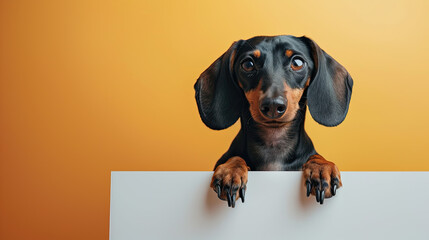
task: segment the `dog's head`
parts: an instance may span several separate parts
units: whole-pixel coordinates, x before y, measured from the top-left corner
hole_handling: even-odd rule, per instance
[[[218,130],[227,128],[237,121],[244,109],[248,107],[252,117],[256,122],[268,127],[279,127],[291,122],[295,117],[303,98],[307,97],[309,110],[314,120],[326,126],[336,126],[343,121],[347,113],[352,93],[353,81],[346,69],[325,52],[313,41],[306,37],[277,36],[273,37],[256,37],[246,40],[237,41],[207,69],[203,72],[195,84],[196,99],[200,115],[204,123],[210,128]]]

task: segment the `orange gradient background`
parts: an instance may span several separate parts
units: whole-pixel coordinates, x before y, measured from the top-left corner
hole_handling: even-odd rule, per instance
[[[210,170],[229,145],[239,128],[238,124],[224,131],[213,131],[204,126],[199,117],[194,97],[193,85],[199,75],[236,40],[254,36],[287,34],[310,37],[350,71],[355,83],[349,114],[340,126],[333,128],[321,127],[307,115],[306,128],[318,151],[345,171],[429,171],[428,148],[429,93],[428,1],[262,1],[250,0],[240,3],[236,1],[27,1],[0,1],[0,239],[108,239],[110,170]]]

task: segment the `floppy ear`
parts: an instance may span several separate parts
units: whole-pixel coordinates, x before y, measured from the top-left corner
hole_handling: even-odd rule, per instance
[[[347,114],[352,93],[353,81],[347,70],[329,55],[325,52],[312,40],[305,37],[300,37],[310,49],[314,63],[314,67],[310,84],[307,91],[308,106],[312,117],[317,122],[326,126],[335,126],[341,123],[345,118]]]
[[[236,122],[240,116],[244,101],[243,100],[243,93],[235,81],[233,74],[233,66],[237,49],[241,46],[244,41],[240,39],[240,41],[233,43],[231,47],[220,57],[205,70],[200,76],[194,86],[195,92],[195,96],[201,118],[205,125],[214,130],[219,130],[227,128]]]

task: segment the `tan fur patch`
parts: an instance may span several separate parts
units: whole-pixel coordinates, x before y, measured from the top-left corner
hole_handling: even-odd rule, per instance
[[[288,85],[284,81],[284,89],[286,94],[287,102],[287,106],[285,114],[286,121],[291,121],[294,119],[297,112],[299,108],[299,102],[301,98],[304,91],[304,89],[300,88],[293,89]]]
[[[255,50],[254,49],[253,54],[256,58],[258,58],[262,55],[261,54],[260,50]]]
[[[291,57],[293,55],[293,51],[289,49],[288,50],[287,49],[285,53],[287,57]]]
[[[305,87],[306,89],[310,84],[310,77],[309,77],[306,82]]]
[[[262,79],[260,79],[259,82],[258,86],[256,88],[249,91],[245,93],[245,95],[250,105],[250,107],[249,109],[252,116],[254,120],[259,120],[261,119],[261,115],[259,109],[259,101],[262,95],[263,95],[261,87],[262,87]]]

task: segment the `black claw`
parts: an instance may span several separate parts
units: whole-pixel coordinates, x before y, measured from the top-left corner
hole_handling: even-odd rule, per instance
[[[229,191],[227,191],[227,197],[228,207],[231,207],[231,196]]]
[[[221,189],[220,185],[216,185],[216,187],[218,198],[221,198]]]
[[[320,190],[318,189],[316,189],[316,201],[319,202],[320,202]]]
[[[325,190],[322,190],[321,194],[320,195],[320,204],[323,204],[325,196]]]
[[[335,196],[336,195],[336,191],[339,186],[339,179],[336,177],[335,176],[332,180],[331,184],[332,188],[332,196]]]
[[[311,184],[308,180],[307,182],[307,197],[309,197],[311,192]]]
[[[232,196],[232,208],[235,208],[236,197],[236,193],[235,192]]]
[[[245,200],[245,191],[244,187],[240,189],[239,195],[242,201],[243,204]]]

